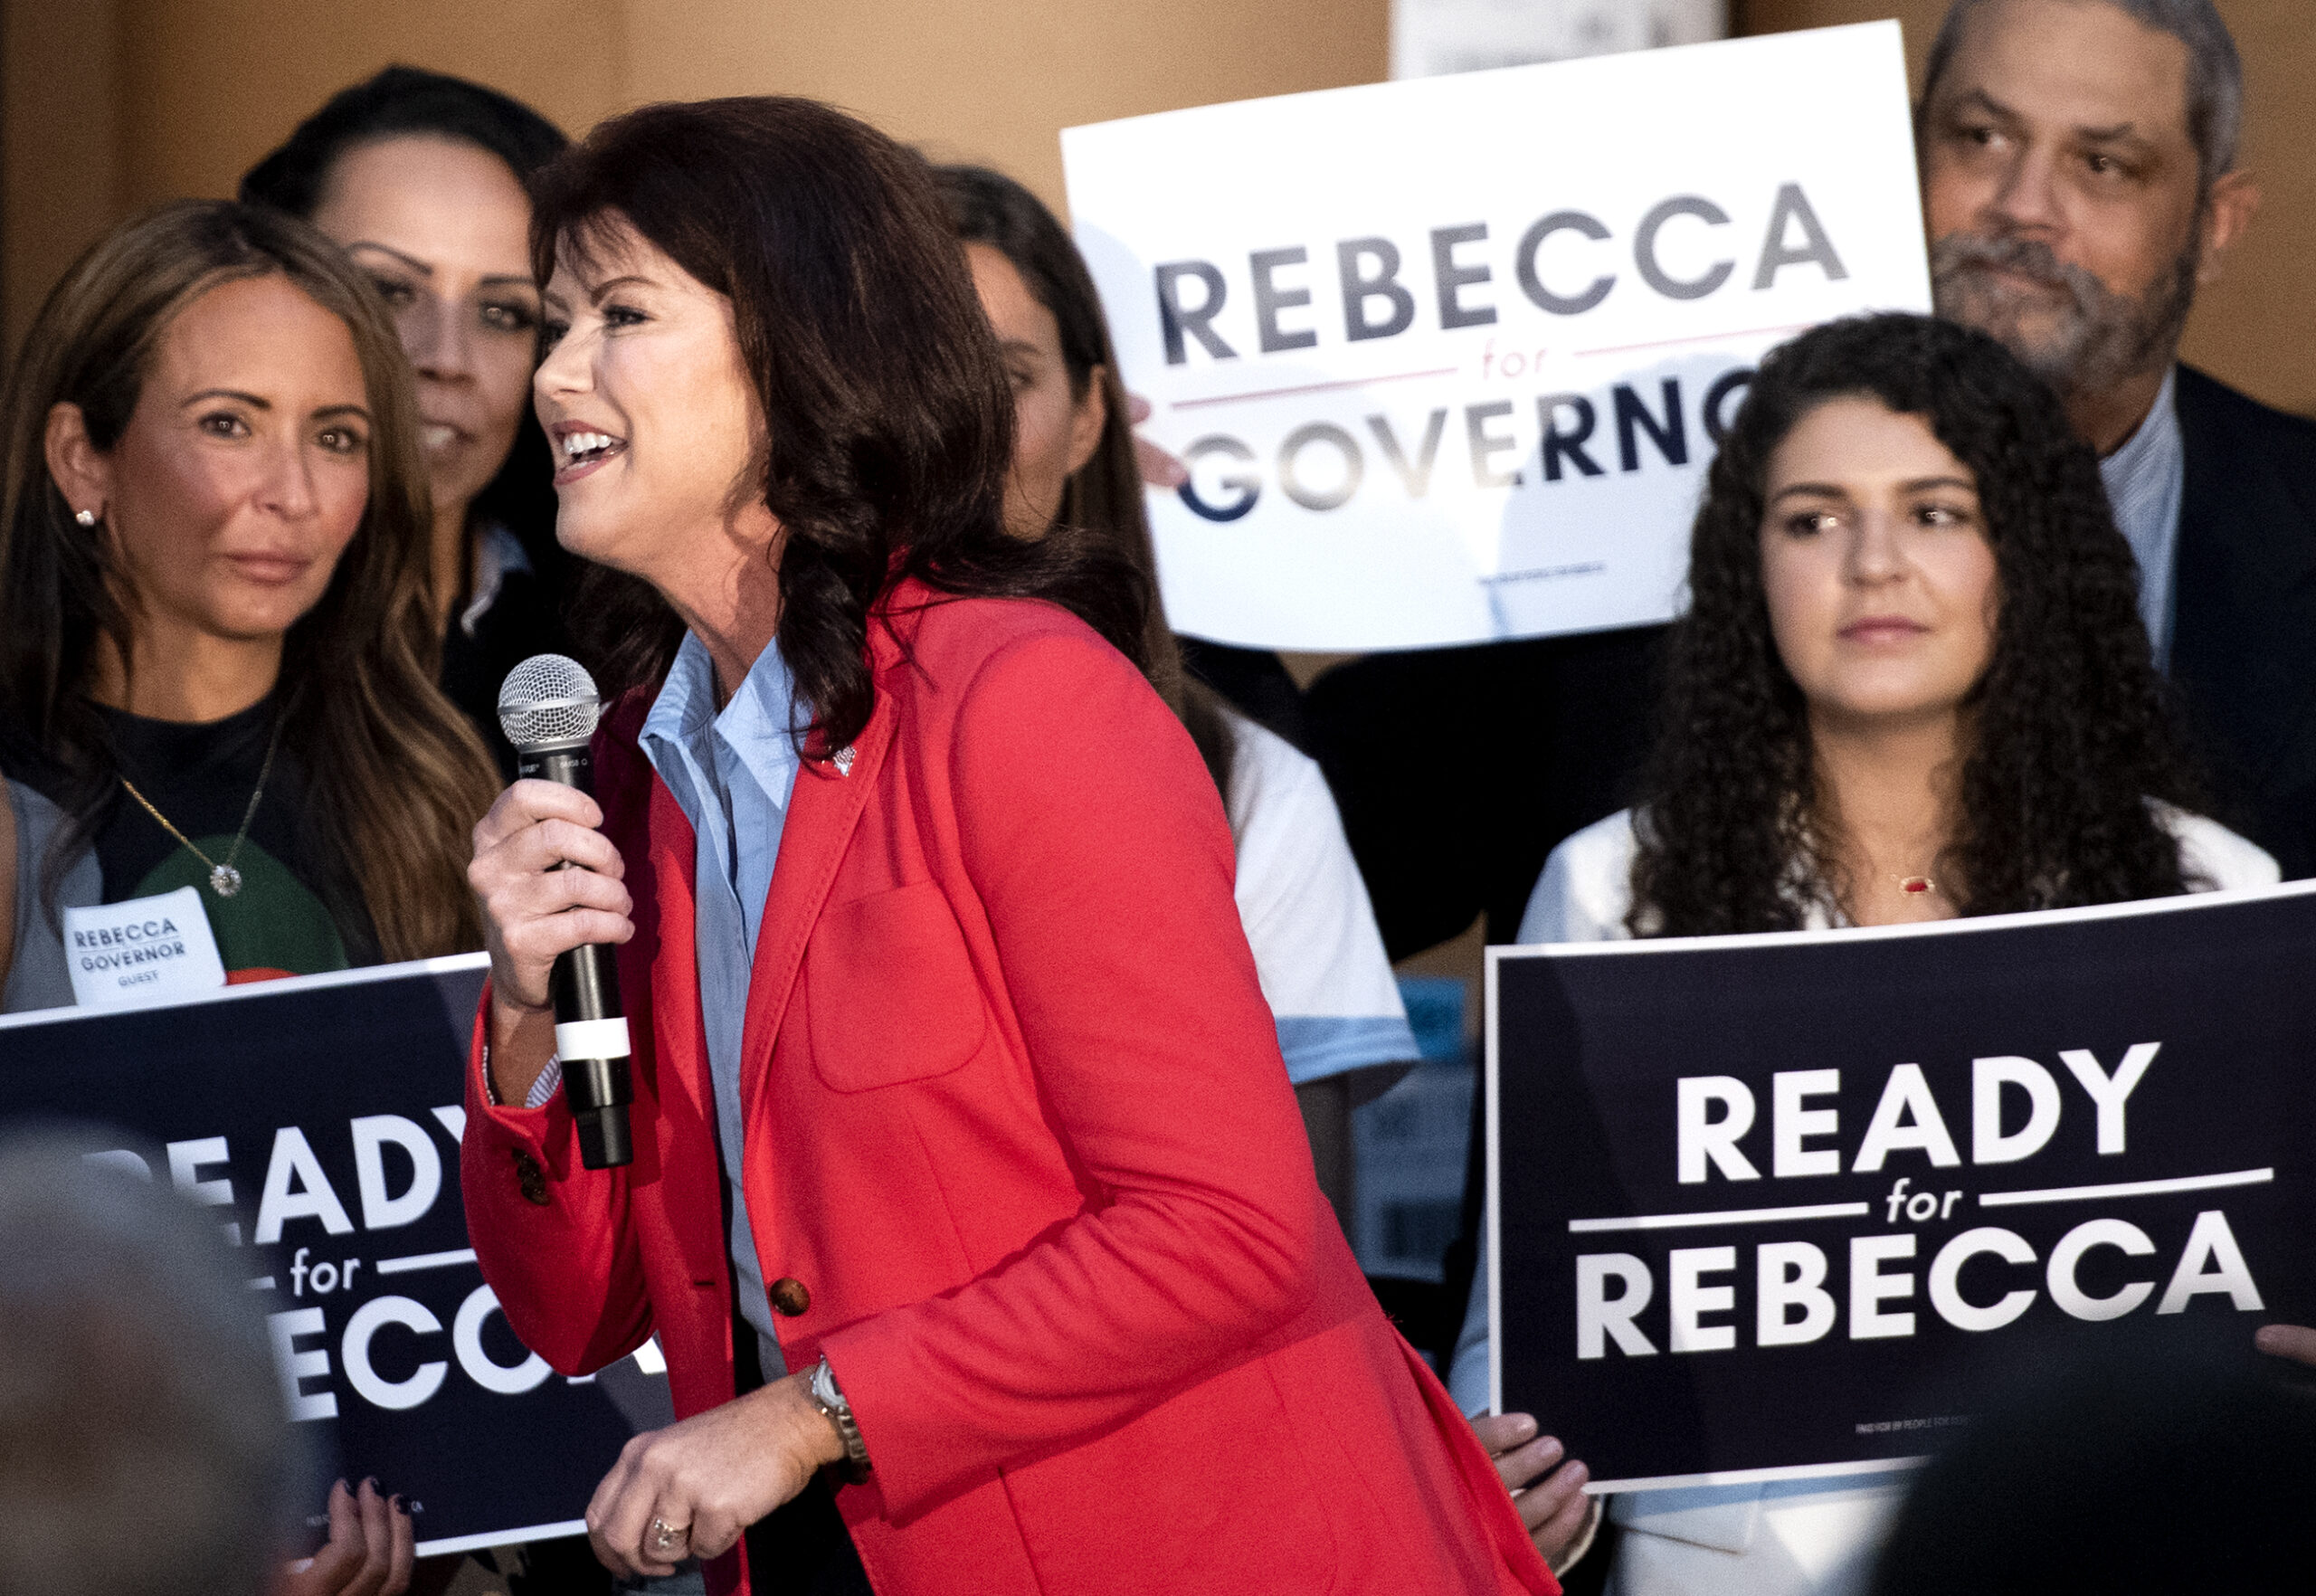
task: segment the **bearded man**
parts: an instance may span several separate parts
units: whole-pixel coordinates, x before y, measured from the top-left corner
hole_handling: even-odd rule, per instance
[[[2237,164],[2244,106],[2242,67],[2232,37],[2209,0],[1956,0],[1931,51],[1918,126],[1937,309],[1999,338],[2060,392],[2081,434],[2096,449],[2118,523],[2140,559],[2142,612],[2158,663],[2176,686],[2185,717],[2216,783],[2218,809],[2278,858],[2289,878],[2316,875],[2316,423],[2275,411],[2178,361],[2178,345],[2198,287],[2212,282],[2259,204],[2255,183]]]

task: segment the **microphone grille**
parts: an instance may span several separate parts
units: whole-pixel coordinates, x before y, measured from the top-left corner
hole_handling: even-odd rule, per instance
[[[498,697],[498,708],[501,727],[511,745],[523,751],[571,746],[587,741],[594,732],[601,710],[597,689],[590,674],[576,661],[560,654],[542,653],[525,660],[508,672]]]

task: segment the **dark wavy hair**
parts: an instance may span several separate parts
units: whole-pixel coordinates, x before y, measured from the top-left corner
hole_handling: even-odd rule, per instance
[[[606,121],[541,175],[535,188],[534,267],[544,282],[559,256],[586,261],[633,232],[733,306],[737,339],[769,435],[761,467],[761,499],[781,523],[779,646],[814,717],[806,755],[821,758],[855,739],[872,714],[875,690],[865,656],[868,618],[904,575],[946,594],[1048,599],[1075,613],[1141,668],[1147,668],[1153,587],[1127,559],[1087,539],[1017,540],[1003,531],[1003,496],[1014,440],[1011,390],[947,214],[920,157],[853,118],[803,98],[764,97],[649,106]],[[575,606],[584,648],[606,693],[660,680],[682,636],[682,623],[654,591],[635,579],[590,566]]]
[[[1922,419],[1973,475],[1996,564],[1999,606],[1989,661],[1970,698],[1957,831],[1935,870],[1965,916],[2095,904],[2178,894],[2185,889],[2177,844],[2148,806],[2150,798],[2195,808],[2201,788],[2177,739],[2138,606],[2135,557],[2115,527],[2092,451],[2075,436],[2055,395],[1991,337],[1954,324],[1907,314],[1837,320],[1795,338],[1765,359],[1713,466],[1692,538],[1688,609],[1671,636],[1663,722],[1635,815],[1639,838],[1628,926],[1637,935],[1678,936],[1796,929],[1813,896],[1837,893],[1819,841],[1823,827],[1806,704],[1773,642],[1761,567],[1765,480],[1772,452],[1814,407],[1855,395]]]
[[[566,136],[539,112],[504,93],[463,79],[404,65],[392,65],[334,95],[243,176],[238,194],[244,204],[268,205],[309,222],[322,203],[337,162],[356,148],[396,137],[429,136],[464,143],[498,157],[524,185],[570,145]],[[469,527],[497,523],[518,537],[550,591],[560,589],[568,562],[552,536],[556,513],[551,451],[527,403],[508,455],[469,508]]]
[[[1134,565],[1155,593],[1157,569],[1124,386],[1103,307],[1084,261],[1058,219],[1027,187],[1003,174],[974,165],[935,166],[934,184],[949,207],[960,242],[984,244],[1005,257],[1039,303],[1055,318],[1073,398],[1080,401],[1098,383],[1106,407],[1103,431],[1092,456],[1068,480],[1051,536],[1088,537],[1105,542]],[[1146,631],[1144,673],[1190,733],[1228,807],[1235,741],[1216,695],[1188,673],[1161,603],[1152,602]]]

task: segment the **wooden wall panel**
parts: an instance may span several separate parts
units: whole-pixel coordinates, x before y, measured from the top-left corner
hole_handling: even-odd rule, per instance
[[[1057,205],[1063,197],[1058,130],[1077,123],[1258,96],[1380,80],[1388,62],[1387,0],[1173,0],[1133,5],[1112,0],[894,0],[833,6],[823,0],[630,0],[627,95],[632,100],[772,91],[808,94],[848,108],[943,158],[982,160],[1016,175]]]
[[[1062,197],[1057,130],[1079,121],[1379,79],[1387,62],[1388,0],[376,0],[361,6],[318,0],[0,0],[5,124],[0,126],[0,305],[10,348],[57,270],[125,209],[174,195],[224,193],[249,163],[333,89],[398,59],[477,77],[523,97],[575,132],[612,109],[647,100],[767,91],[809,93],[850,108],[943,157],[983,159],[1018,174],[1054,202]],[[2199,305],[2188,338],[2189,356],[2270,402],[2316,413],[2316,347],[2306,307],[2316,296],[2316,42],[2309,0],[2219,0],[2246,56],[2250,82],[2248,153],[2268,200],[2229,277]],[[1945,0],[1742,0],[1738,21],[1750,33],[1899,16],[1917,66]]]
[[[117,0],[125,12],[122,136],[130,205],[181,195],[230,194],[241,173],[333,91],[395,62],[472,76],[523,99],[567,128],[584,128],[612,107],[622,54],[624,9],[618,0],[396,0],[361,5],[297,0]]]
[[[36,4],[12,4],[0,17],[0,332],[6,339],[0,367],[5,370],[40,302],[62,270],[118,215],[125,177],[118,116],[121,100],[119,0],[45,0]]]

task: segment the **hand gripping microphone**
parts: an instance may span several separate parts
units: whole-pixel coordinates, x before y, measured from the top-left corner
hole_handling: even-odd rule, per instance
[[[591,1170],[627,1165],[633,1158],[627,1105],[631,1101],[629,1032],[619,993],[613,947],[606,945],[586,945],[565,951],[555,961],[550,981],[563,1088],[576,1122],[583,1165]],[[584,667],[565,657],[552,653],[535,655],[517,665],[506,679],[497,703],[501,727],[518,755],[517,776],[557,783],[593,795],[590,743],[601,713],[596,686]]]

